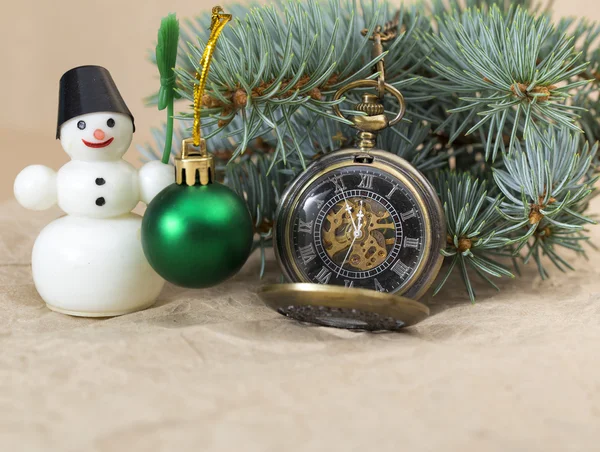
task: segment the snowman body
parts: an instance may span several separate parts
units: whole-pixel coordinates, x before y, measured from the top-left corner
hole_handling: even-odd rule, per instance
[[[97,112],[76,117],[62,124],[60,131],[61,144],[72,160],[55,173],[49,168],[37,165],[25,168],[15,180],[15,196],[23,206],[33,209],[45,209],[56,203],[67,214],[46,226],[35,241],[32,254],[32,272],[35,285],[40,295],[50,309],[71,315],[97,317],[121,315],[148,307],[155,302],[165,282],[150,266],[144,255],[140,241],[141,217],[130,212],[141,201],[147,203],[160,191],[174,181],[173,168],[156,161],[145,164],[139,171],[121,158],[132,141],[133,122],[127,115],[111,112]]]
[[[138,171],[130,164],[122,160],[106,162],[90,162],[74,160],[66,164],[57,172],[57,199],[59,207],[67,214],[84,216],[92,218],[110,218],[130,212],[134,209],[140,200],[140,193]]]
[[[73,215],[67,215],[54,221],[45,227],[35,241],[32,254],[32,271],[34,283],[40,295],[50,309],[70,315],[93,317],[103,317],[120,315],[143,309],[152,305],[160,294],[164,281],[152,269],[145,258],[140,243],[141,216],[130,213],[116,217],[100,219]]]

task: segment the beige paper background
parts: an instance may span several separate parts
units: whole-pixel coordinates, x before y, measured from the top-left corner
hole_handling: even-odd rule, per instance
[[[345,451],[402,452],[596,452],[600,443],[600,252],[591,252],[589,261],[568,256],[578,272],[566,275],[550,267],[553,279],[542,282],[533,264],[523,269],[522,278],[500,280],[501,293],[476,282],[479,303],[469,304],[457,276],[435,297],[423,297],[433,313],[429,318],[399,334],[371,334],[299,325],[264,307],[257,297],[259,263],[255,254],[237,277],[213,289],[187,290],[167,285],[155,306],[141,312],[107,320],[72,318],[48,310],[35,291],[30,272],[30,249],[40,229],[60,212],[27,212],[12,202],[0,204],[0,451],[13,452],[339,452]],[[270,255],[266,282],[277,282],[277,267]],[[595,227],[591,238],[600,243],[600,227]],[[594,199],[593,210],[600,210],[600,198]]]
[[[589,261],[568,256],[579,271],[565,275],[551,267],[553,279],[542,282],[533,265],[524,269],[522,278],[501,281],[502,292],[477,284],[479,303],[467,303],[458,278],[436,297],[425,296],[433,316],[401,334],[366,334],[297,325],[263,307],[254,293],[259,284],[256,255],[229,284],[198,292],[166,286],[156,306],[146,311],[108,320],[78,319],[47,311],[31,283],[30,256],[33,241],[43,226],[60,214],[57,210],[30,213],[9,201],[0,204],[0,451],[88,452],[153,451],[295,452],[330,451],[585,452],[597,450],[600,443],[600,367],[597,359],[600,341],[600,254],[592,250]],[[164,114],[143,107],[141,98],[156,88],[155,70],[145,60],[145,50],[152,46],[160,17],[173,10],[183,17],[213,4],[188,0],[2,1],[0,16],[0,76],[3,106],[0,110],[0,200],[10,198],[12,181],[18,170],[32,162],[58,166],[67,160],[54,137],[57,81],[65,69],[88,62],[108,66],[137,118],[136,142],[148,140],[148,127],[159,123]],[[556,0],[556,11],[600,19],[596,0]],[[271,257],[266,281],[277,280],[277,269]],[[600,228],[595,227],[592,240],[599,244]],[[600,211],[598,197],[591,210]]]

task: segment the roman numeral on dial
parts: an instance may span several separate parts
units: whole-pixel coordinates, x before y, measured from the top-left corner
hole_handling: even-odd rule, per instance
[[[346,188],[343,181],[342,176],[338,176],[333,178],[333,182],[335,186],[335,193],[339,193],[344,191],[347,189]]]
[[[324,267],[322,267],[318,274],[317,274],[315,278],[321,284],[326,284],[329,282],[331,275],[331,271]]]
[[[388,199],[392,197],[395,192],[399,189],[399,187],[398,185],[394,185],[391,190],[386,196]]]
[[[407,220],[416,216],[416,212],[415,212],[414,208],[406,212],[400,214],[402,221],[407,221]]]
[[[299,222],[298,231],[301,232],[311,234],[312,231],[313,221],[307,222],[305,222],[301,220],[299,220]]]
[[[361,181],[358,186],[359,188],[363,188],[371,190],[373,187],[373,175],[364,174],[362,175],[361,176]]]
[[[402,276],[410,270],[410,268],[402,262],[398,261],[392,266],[391,270],[399,276]]]
[[[311,243],[307,245],[299,248],[300,254],[303,261],[305,265],[307,264],[316,258],[316,252],[314,247],[312,243]]]
[[[405,237],[404,242],[404,247],[409,248],[418,248],[419,244],[419,239],[415,238],[414,238]]]
[[[346,288],[353,288],[354,286],[354,281],[352,280],[344,280],[344,284]]]
[[[387,291],[380,283],[377,279],[378,278],[374,278],[375,290],[379,292],[387,292]]]

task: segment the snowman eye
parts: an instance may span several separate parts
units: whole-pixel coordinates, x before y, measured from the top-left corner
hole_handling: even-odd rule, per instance
[[[83,130],[86,128],[86,124],[85,121],[80,121],[77,123],[77,127],[81,130]]]
[[[111,128],[115,126],[115,122],[114,119],[111,118],[107,120],[107,126]]]

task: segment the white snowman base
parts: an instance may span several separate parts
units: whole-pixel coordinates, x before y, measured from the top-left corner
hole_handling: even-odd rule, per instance
[[[144,309],[154,304],[164,285],[164,280],[150,267],[143,253],[140,238],[141,217],[132,213],[116,217],[103,219],[67,215],[56,220],[44,228],[36,240],[32,255],[32,269],[35,286],[44,301],[51,310],[74,316],[91,317],[104,317],[117,316]]]

